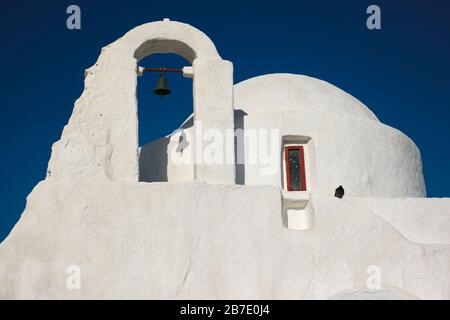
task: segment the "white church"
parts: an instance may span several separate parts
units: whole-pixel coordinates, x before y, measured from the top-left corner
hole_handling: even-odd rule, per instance
[[[450,299],[450,198],[426,198],[420,152],[412,140],[398,130],[383,124],[369,108],[352,96],[325,81],[301,75],[287,74],[267,74],[233,84],[233,63],[221,58],[212,41],[202,32],[187,24],[165,19],[138,26],[101,50],[97,63],[85,71],[85,87],[59,140],[53,145],[46,178],[37,185],[28,197],[25,210],[10,234],[0,245],[0,299]],[[179,72],[193,82],[193,114],[170,135],[139,147],[136,88],[138,79],[146,70],[138,64],[142,58],[157,53],[176,53],[187,60],[187,65]],[[162,80],[159,94],[166,94]]]

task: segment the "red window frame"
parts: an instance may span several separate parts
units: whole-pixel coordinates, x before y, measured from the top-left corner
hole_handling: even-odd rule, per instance
[[[285,149],[285,162],[286,174],[287,190],[290,191],[306,191],[306,182],[305,167],[304,154],[304,150],[303,146],[286,146]],[[289,158],[289,151],[291,150],[298,150],[299,154],[300,169],[300,173],[301,183],[300,190],[292,190],[291,187],[290,167]]]

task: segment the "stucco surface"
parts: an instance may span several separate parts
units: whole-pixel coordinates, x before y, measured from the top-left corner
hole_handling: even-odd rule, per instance
[[[53,146],[46,179],[38,184],[28,197],[25,211],[7,239],[0,244],[0,299],[115,299],[313,299],[394,298],[450,299],[449,199],[401,199],[426,196],[420,153],[412,141],[399,131],[382,124],[369,109],[353,97],[325,82],[304,76],[280,74],[257,77],[233,86],[233,65],[220,58],[212,42],[199,30],[180,22],[160,21],[139,26],[103,49],[97,63],[86,71],[85,88],[61,137]],[[204,129],[216,129],[222,133],[229,129],[279,130],[278,143],[299,139],[305,142],[308,193],[282,192],[281,148],[274,149],[273,158],[278,165],[272,174],[261,175],[262,165],[236,165],[174,164],[171,152],[179,149],[182,130],[139,148],[136,92],[137,62],[146,55],[160,52],[178,53],[194,65],[194,119],[203,123]],[[78,266],[81,271],[81,290],[71,290],[66,286],[68,266]],[[366,287],[368,266],[377,266],[381,273],[381,287],[373,290]],[[196,141],[183,141],[182,158],[189,158]],[[346,192],[343,200],[332,196],[338,185],[343,185]],[[197,128],[185,123],[184,132],[195,136]],[[141,181],[169,181],[165,183],[146,183]]]
[[[188,139],[187,136],[192,137],[193,128],[184,130],[184,135],[179,131],[169,136],[161,138],[150,143],[144,145],[140,148],[139,161],[140,171],[139,181],[148,182],[170,182],[174,183],[185,182],[190,182],[194,181],[194,167],[192,161],[192,147],[193,143],[192,139]]]
[[[244,130],[252,129],[258,131],[270,129],[279,130],[279,143],[281,147],[283,136],[306,136],[311,137],[310,149],[312,158],[307,160],[314,166],[306,169],[307,175],[312,185],[310,191],[320,192],[334,196],[335,189],[341,184],[349,195],[364,197],[384,197],[388,198],[405,197],[424,197],[426,193],[422,170],[422,164],[420,152],[414,143],[406,136],[399,131],[381,123],[359,117],[328,112],[324,113],[316,112],[274,112],[243,116]],[[274,185],[281,186],[281,151],[273,154],[273,160],[278,161],[280,168],[273,174],[261,174],[262,169],[268,165],[264,163],[248,164],[245,168],[245,183],[252,185]],[[245,158],[250,159],[250,144],[246,143]]]
[[[234,85],[235,105],[235,109],[240,109],[244,111],[248,114],[252,114],[268,112],[273,112],[294,111],[304,113],[312,113],[316,112],[325,113],[337,113],[341,115],[349,115],[358,116],[376,121],[378,120],[374,113],[366,106],[361,102],[346,92],[327,82],[322,80],[304,75],[280,73],[257,76],[246,80]]]
[[[394,199],[372,198],[353,198],[351,197],[347,200],[368,209],[392,225],[411,241],[419,243],[427,243],[431,244],[435,243],[446,244],[450,244],[450,198],[408,198]]]
[[[306,232],[287,229],[283,224],[280,193],[277,187],[212,185],[203,183],[187,183],[183,184],[155,183],[121,184],[96,180],[60,183],[42,182],[37,186],[28,200],[26,210],[10,235],[0,246],[0,298],[171,298],[274,299],[329,298],[351,289],[365,288],[367,279],[366,269],[370,265],[378,265],[381,271],[381,289],[390,292],[390,287],[398,288],[395,293],[406,292],[405,297],[449,299],[450,247],[443,245],[423,245],[410,242],[395,229],[378,216],[350,202],[318,194],[312,194],[310,200],[314,208],[316,227]],[[66,286],[66,270],[69,265],[81,266],[82,290],[69,290]]]
[[[400,131],[379,122],[370,110],[356,99],[339,89],[323,81],[306,76],[287,74],[270,74],[249,79],[234,86],[234,128],[244,130],[243,150],[237,149],[242,155],[245,165],[238,165],[236,178],[238,183],[250,185],[270,185],[282,187],[282,142],[285,137],[308,137],[309,143],[306,173],[310,191],[333,195],[337,187],[342,185],[348,195],[363,197],[391,198],[414,197],[426,197],[426,192],[420,152],[412,140]],[[173,182],[185,181],[185,177],[190,175],[192,167],[174,165],[171,158],[161,157],[168,172],[166,181]],[[170,138],[171,144],[154,143],[143,146],[144,154],[155,154],[170,155],[177,146],[178,135],[174,135]],[[266,160],[254,162],[250,160],[255,153],[254,145],[258,145],[256,152],[268,151]],[[159,177],[158,172],[146,172],[154,169],[145,169],[144,181],[158,181]],[[151,168],[153,159],[142,157],[140,162],[141,168]],[[266,133],[267,140],[250,141],[249,137],[253,134]],[[270,130],[277,130],[276,139],[278,150],[273,150]],[[183,127],[186,131],[192,130],[192,122],[188,121]],[[186,153],[192,152],[193,144],[191,143],[185,148]],[[267,170],[269,157],[274,170]]]
[[[47,175],[48,179],[64,179],[69,180],[79,176],[105,178],[116,181],[138,181],[139,175],[138,152],[138,127],[136,89],[139,59],[155,53],[177,53],[194,65],[194,108],[196,120],[202,121],[205,128],[212,128],[222,131],[233,127],[232,79],[233,69],[231,62],[222,60],[211,40],[202,32],[188,24],[172,21],[158,21],[141,25],[131,30],[114,42],[104,47],[96,63],[85,71],[84,91],[81,96],[75,103],[74,109],[68,123],[64,128],[61,139],[53,144]],[[234,167],[230,166],[216,167],[213,173],[208,167],[200,166],[194,171],[198,180],[234,183]],[[219,114],[218,118],[211,114]]]

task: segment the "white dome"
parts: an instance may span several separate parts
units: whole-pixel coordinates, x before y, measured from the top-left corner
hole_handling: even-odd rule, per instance
[[[309,112],[315,110],[323,114],[323,112],[331,112],[343,115],[350,115],[362,117],[376,121],[379,120],[370,109],[355,98],[330,83],[314,78],[302,75],[288,74],[269,74],[252,78],[239,83],[234,86],[234,103],[235,109],[240,109],[249,114],[284,111]]]
[[[311,161],[316,169],[310,171],[311,190],[333,195],[337,186],[342,185],[348,195],[366,197],[421,197],[426,195],[420,153],[414,142],[398,130],[381,123],[373,113],[362,103],[347,93],[328,83],[311,77],[289,74],[270,74],[249,79],[234,86],[234,109],[244,111],[238,113],[241,117],[236,123],[246,130],[256,130],[277,129],[280,137],[296,139],[297,143],[306,137],[312,140],[310,149],[314,155]],[[243,180],[248,184],[275,185],[279,186],[282,179],[281,173],[274,175],[261,175],[261,166],[246,166]]]

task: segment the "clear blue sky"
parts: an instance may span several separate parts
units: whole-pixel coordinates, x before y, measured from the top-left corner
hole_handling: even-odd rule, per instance
[[[102,47],[110,43],[135,26],[166,17],[191,24],[203,31],[214,41],[222,57],[234,63],[235,82],[266,73],[283,72],[303,74],[323,79],[350,93],[371,108],[382,122],[399,129],[413,139],[421,150],[428,196],[435,197],[450,196],[450,75],[450,0],[418,1],[405,0],[385,1],[370,1],[358,0],[336,1],[326,0],[304,1],[206,1],[149,0],[141,1],[20,1],[0,0],[1,45],[0,77],[1,117],[0,135],[1,143],[0,174],[0,240],[7,236],[23,211],[26,198],[38,181],[44,179],[52,143],[57,140],[72,111],[74,102],[83,91],[83,70],[94,64]],[[192,111],[192,98],[190,80],[171,75],[167,76],[174,93],[162,100],[151,95],[157,75],[147,75],[139,80],[139,104],[140,138],[143,143],[173,131]],[[366,9],[369,4],[378,4],[382,11],[382,31],[370,31],[365,27]],[[145,58],[140,65],[149,66],[181,67],[186,64],[180,57],[157,55]],[[66,28],[66,7],[71,4],[79,4],[82,14],[82,30],[71,31]]]

